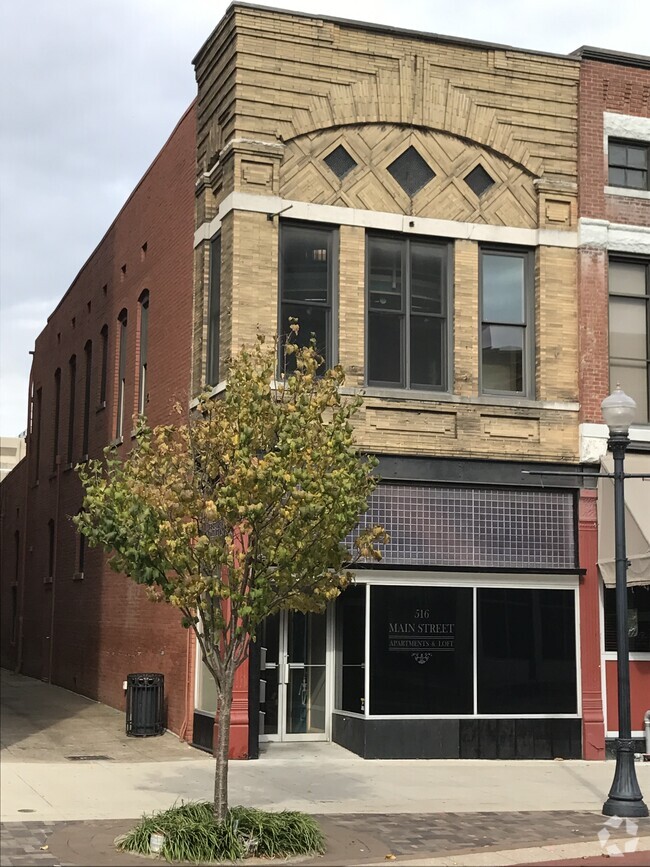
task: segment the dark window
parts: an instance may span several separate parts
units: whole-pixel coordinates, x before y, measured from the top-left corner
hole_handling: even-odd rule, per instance
[[[479,163],[464,179],[467,184],[478,198],[491,187],[494,185],[494,181],[487,171]]]
[[[55,527],[54,520],[50,519],[48,523],[48,576],[52,578],[54,574],[55,552]]]
[[[365,685],[365,645],[366,591],[365,585],[353,585],[343,592],[336,600],[336,708],[355,713],[364,713]]]
[[[481,341],[481,372],[482,388],[484,392],[498,393],[531,394],[532,388],[531,362],[527,355],[535,349],[531,329],[531,287],[532,279],[530,254],[525,252],[481,250],[481,290],[482,312]]]
[[[636,401],[637,407],[635,422],[647,424],[650,420],[649,410],[650,402],[650,262],[646,260],[609,260],[609,339],[610,391],[620,384],[624,391]]]
[[[210,247],[210,269],[207,354],[207,367],[206,376],[208,384],[216,386],[219,381],[220,327],[220,292],[222,255],[221,254],[221,238],[219,234],[212,241]]]
[[[38,388],[36,391],[35,414],[35,438],[34,477],[35,481],[39,481],[40,467],[41,437],[42,417],[42,388]]]
[[[445,390],[447,386],[447,365],[448,245],[420,240],[368,235],[368,383],[373,385]]]
[[[67,464],[71,464],[73,460],[74,448],[75,412],[76,390],[76,354],[70,358],[69,365],[69,407],[68,430],[67,457]]]
[[[147,370],[148,336],[149,292],[145,291],[140,298],[140,323],[139,346],[139,370],[138,393],[138,413],[142,416],[146,414],[147,394],[148,385]]]
[[[412,197],[435,177],[435,173],[413,146],[409,146],[401,155],[388,166],[388,171],[407,194]]]
[[[101,330],[101,369],[100,386],[99,401],[100,405],[104,405],[106,402],[107,382],[108,368],[108,326],[104,325]]]
[[[544,714],[549,713],[573,713],[577,711],[575,640],[575,595],[573,590],[479,589],[477,593],[478,605],[477,663],[478,713]]]
[[[341,180],[354,168],[357,166],[357,163],[343,146],[339,145],[330,153],[324,159],[324,161],[334,174]]]
[[[82,574],[84,573],[85,563],[85,557],[86,545],[85,536],[83,533],[79,533],[78,548],[78,567],[77,571]]]
[[[53,471],[56,469],[59,445],[60,404],[61,388],[61,370],[57,369],[55,373],[55,405],[54,420],[53,441],[52,464]]]
[[[650,144],[636,143],[623,140],[609,139],[608,148],[609,186],[613,186],[639,190],[650,190],[649,181]]]
[[[284,346],[292,320],[298,320],[299,332],[296,342],[299,346],[309,345],[313,335],[317,351],[324,357],[326,367],[332,363],[332,319],[331,314],[333,283],[334,230],[318,227],[282,224],[280,234],[280,335]],[[286,370],[291,371],[295,366],[292,356],[286,356]],[[281,360],[284,369],[285,361],[284,355]]]
[[[376,715],[443,714],[473,714],[473,592],[472,588],[372,586],[370,603],[370,713]]]
[[[14,584],[11,588],[11,625],[10,640],[11,644],[15,644],[17,635],[18,609],[18,597],[17,588]]]
[[[118,383],[117,406],[115,437],[119,438],[123,436],[125,403],[126,373],[127,328],[128,320],[127,310],[123,310],[118,317],[119,325],[119,346],[118,369]]]
[[[84,401],[83,430],[82,445],[82,457],[88,456],[89,438],[90,408],[91,396],[92,392],[91,388],[92,370],[92,341],[88,340],[84,348],[85,370]]]
[[[639,586],[628,587],[627,593],[628,609],[628,629],[629,651],[634,652],[650,653],[650,585],[643,585]],[[605,651],[612,652],[617,650],[616,629],[616,593],[615,589],[606,588],[604,594],[605,630]]]

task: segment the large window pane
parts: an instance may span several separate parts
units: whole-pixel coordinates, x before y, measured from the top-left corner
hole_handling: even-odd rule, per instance
[[[398,385],[403,384],[402,373],[402,336],[403,332],[402,323],[403,317],[399,314],[377,314],[370,312],[369,317],[368,355],[369,371],[369,378],[370,382]]]
[[[639,424],[647,423],[649,419],[648,410],[648,365],[644,362],[633,362],[623,363],[610,360],[610,393],[620,384],[624,392],[634,399],[637,406],[634,421]]]
[[[445,343],[444,320],[440,318],[421,316],[411,316],[410,351],[410,364],[411,387],[424,387],[441,388],[444,383],[444,360],[446,349]]]
[[[645,299],[639,299],[612,297],[610,301],[609,318],[609,339],[610,357],[618,359],[646,359],[648,352],[648,340],[646,315],[647,303]]]
[[[627,592],[628,612],[628,629],[629,651],[634,652],[641,652],[650,653],[650,585],[642,585],[628,588]],[[607,588],[604,594],[605,638],[605,651],[613,652],[617,650],[616,628],[616,590]]]
[[[329,300],[329,262],[331,254],[331,233],[327,230],[282,226],[282,294],[284,299],[312,303],[328,304]]]
[[[372,309],[402,310],[403,279],[403,245],[401,241],[394,239],[373,237],[369,239],[369,276],[370,304]]]
[[[473,710],[473,645],[472,588],[412,587],[371,587],[370,630],[370,712],[374,715],[443,714],[471,714]]]
[[[482,261],[483,320],[487,322],[514,324],[522,325],[525,321],[525,261],[523,257],[483,253]]]
[[[411,311],[441,315],[444,313],[446,290],[445,258],[446,251],[426,244],[411,243]]]
[[[537,714],[572,713],[577,712],[574,590],[484,589],[477,590],[478,611],[477,664],[478,713]]]
[[[346,590],[336,599],[336,709],[357,713],[364,713],[365,685],[365,628],[366,606],[366,585],[353,585]]]
[[[491,391],[518,392],[523,392],[524,336],[524,328],[518,327],[484,324],[482,332],[482,379],[483,389]]]
[[[290,332],[290,319],[298,319],[299,331],[293,342],[300,346],[309,346],[313,335],[315,337],[317,352],[326,359],[326,365],[329,361],[328,356],[329,334],[328,324],[329,320],[328,310],[324,307],[283,304],[281,316],[282,333],[285,339]],[[288,355],[286,359],[286,368],[290,371],[295,369],[295,355]]]
[[[611,261],[609,264],[609,289],[610,293],[630,295],[630,294],[644,296],[646,295],[646,283],[647,267],[644,263],[630,262],[621,262]]]

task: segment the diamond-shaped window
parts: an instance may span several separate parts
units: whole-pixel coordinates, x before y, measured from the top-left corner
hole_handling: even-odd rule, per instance
[[[357,166],[357,163],[348,152],[343,145],[339,145],[329,154],[324,159],[324,161],[335,175],[341,180],[354,168]]]
[[[485,169],[479,163],[464,179],[467,184],[477,197],[483,195],[495,182]]]
[[[412,145],[394,161],[388,167],[388,171],[411,198],[435,177],[435,173]]]

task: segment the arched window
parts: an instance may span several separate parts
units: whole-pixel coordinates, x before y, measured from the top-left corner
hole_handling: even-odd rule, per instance
[[[84,460],[88,456],[89,433],[90,410],[91,394],[92,362],[92,341],[88,340],[85,345],[84,349],[85,367],[84,409],[83,422],[82,453]]]
[[[126,359],[128,315],[127,310],[123,309],[118,316],[119,328],[118,382],[117,407],[115,436],[120,439],[123,435],[124,425],[125,392],[126,382]]]
[[[69,408],[68,431],[67,456],[67,464],[69,465],[73,463],[74,445],[75,413],[76,391],[76,355],[72,355],[69,361]]]

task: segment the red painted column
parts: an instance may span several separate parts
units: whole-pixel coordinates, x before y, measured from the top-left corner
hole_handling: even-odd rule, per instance
[[[249,720],[248,715],[248,659],[239,668],[235,674],[231,712],[230,740],[229,745],[229,759],[248,759]],[[213,728],[213,754],[216,749],[219,721],[216,715]]]
[[[579,593],[580,607],[580,627],[583,757],[588,760],[603,760],[605,756],[605,737],[601,669],[600,610],[599,578],[597,564],[597,492],[593,490],[581,490],[579,504],[579,538],[580,566],[585,572],[580,581]]]

